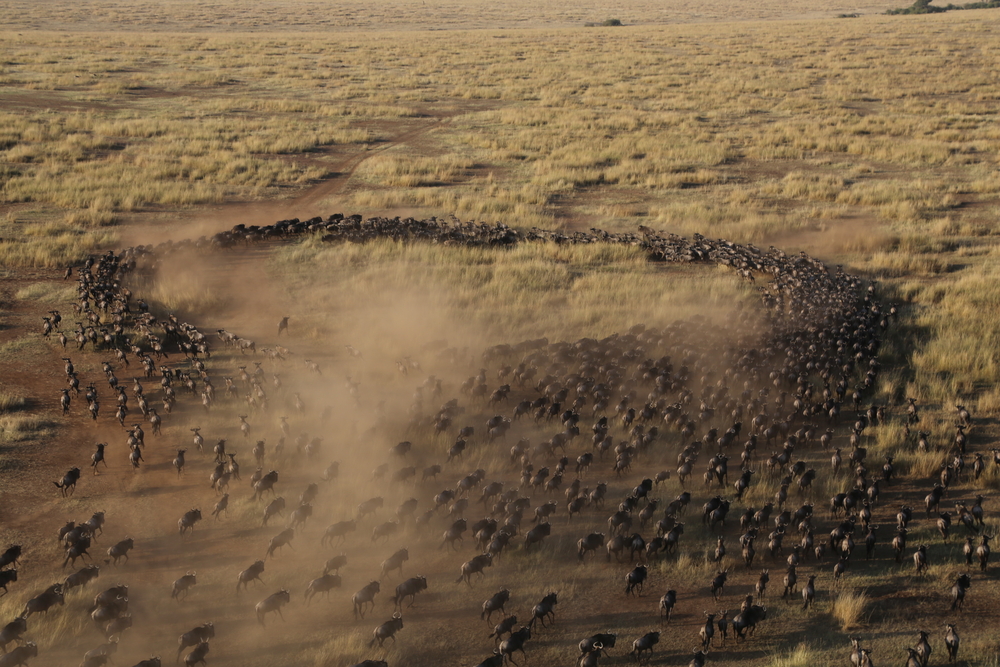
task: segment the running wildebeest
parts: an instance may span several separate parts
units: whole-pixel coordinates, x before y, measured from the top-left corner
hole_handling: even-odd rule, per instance
[[[279,617],[284,621],[283,615],[281,609],[284,605],[290,603],[290,595],[289,591],[285,589],[281,590],[264,599],[255,606],[255,610],[258,621],[262,626],[265,625],[264,620],[267,613],[275,611],[279,613]]]

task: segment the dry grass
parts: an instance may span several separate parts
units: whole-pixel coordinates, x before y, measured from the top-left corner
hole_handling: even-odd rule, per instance
[[[0,417],[0,443],[6,444],[15,443],[27,440],[32,440],[51,436],[54,432],[55,424],[48,419],[36,416],[9,415]]]
[[[699,5],[696,12],[679,0],[660,2],[633,0],[612,10],[605,4],[593,1],[575,4],[571,9],[558,2],[534,2],[515,0],[502,6],[474,5],[474,9],[441,1],[393,0],[374,3],[357,0],[339,0],[334,3],[317,0],[280,0],[264,3],[246,3],[230,0],[206,5],[185,0],[166,0],[151,6],[124,0],[109,2],[82,2],[71,5],[41,6],[21,0],[5,0],[0,6],[10,18],[11,28],[57,30],[85,26],[94,31],[121,32],[144,30],[176,32],[226,31],[241,32],[282,31],[301,32],[324,31],[350,32],[359,31],[541,28],[597,26],[616,17],[626,26],[665,23],[693,23],[798,17],[832,18],[844,13],[880,13],[901,4],[878,0],[810,6],[785,0],[769,0],[743,6],[715,0]],[[588,30],[593,33],[612,32],[620,29],[595,27]]]
[[[352,158],[361,162],[337,204],[372,209],[417,209],[426,214],[508,219],[550,226],[568,217],[610,215],[616,225],[633,227],[638,217],[683,233],[697,231],[756,241],[796,232],[815,233],[819,242],[862,249],[871,242],[836,241],[839,220],[864,218],[887,228],[932,222],[949,234],[988,229],[984,213],[967,207],[970,198],[986,201],[1000,191],[988,158],[998,142],[988,115],[990,96],[982,47],[990,41],[975,13],[934,18],[949,52],[922,51],[926,21],[868,17],[858,21],[755,24],[752,41],[739,25],[634,27],[625,31],[585,29],[532,32],[472,32],[341,35],[333,45],[323,36],[295,33],[252,35],[64,34],[55,44],[44,32],[10,36],[12,55],[0,76],[19,102],[6,111],[0,145],[6,201],[30,201],[61,208],[73,224],[103,224],[152,206],[186,207],[239,198],[275,197],[324,177]],[[365,155],[364,148],[405,131],[426,131],[413,146]],[[878,260],[886,276],[909,269],[898,261]],[[189,7],[177,2],[170,9],[184,16]],[[932,274],[938,267],[926,264],[915,269]],[[664,44],[669,44],[669,67],[664,67]],[[947,75],[961,62],[962,77]]]
[[[347,322],[356,327],[359,319],[370,318],[373,331],[386,329],[375,325],[385,317],[400,323],[398,340],[376,342],[379,349],[401,351],[417,331],[428,339],[443,338],[462,346],[484,334],[487,340],[519,340],[541,335],[570,340],[583,336],[605,337],[637,322],[659,327],[702,312],[722,324],[736,303],[746,303],[752,293],[725,270],[700,271],[650,265],[640,249],[621,246],[564,246],[548,243],[525,245],[510,250],[446,247],[427,244],[406,245],[390,241],[330,246],[316,240],[278,250],[272,266],[287,293],[292,313],[311,337],[342,336]],[[421,330],[425,325],[438,329],[437,335]],[[671,289],[663,290],[664,281],[670,281]]]
[[[9,392],[10,391],[0,391],[0,414],[5,413],[14,412],[23,409],[28,403],[28,399],[22,395]]]
[[[768,664],[771,667],[810,667],[817,664],[818,656],[816,650],[805,643],[801,643],[796,646],[790,652],[783,654],[775,655]]]
[[[841,630],[846,632],[860,627],[866,620],[864,616],[869,599],[865,591],[845,591],[837,594],[832,607],[832,615],[839,625]]]
[[[516,4],[460,19],[434,3],[350,4],[272,3],[270,14],[226,0],[206,7],[176,0],[153,7],[113,1],[36,9],[26,3],[0,2],[10,18],[0,76],[6,98],[0,121],[0,181],[3,211],[0,266],[58,267],[118,242],[107,227],[174,210],[287,197],[334,173],[342,173],[339,192],[321,205],[330,208],[498,220],[525,226],[594,226],[634,230],[638,224],[810,251],[881,280],[885,296],[902,305],[902,324],[891,329],[875,401],[898,413],[907,395],[920,399],[925,429],[943,451],[953,433],[951,406],[961,400],[985,418],[1000,408],[997,313],[1000,302],[995,200],[1000,192],[992,55],[1000,44],[983,12],[926,17],[589,29],[309,34],[304,29],[353,26],[499,25],[498,12],[518,26],[537,21],[578,25],[605,8]],[[420,354],[420,343],[445,337],[470,365],[482,342],[606,335],[639,321],[658,326],[706,310],[722,321],[751,294],[728,273],[648,266],[636,249],[538,245],[502,252],[389,243],[330,247],[314,239],[278,250],[267,268],[274,281],[255,285],[254,308],[266,303],[265,286],[292,317],[302,343],[318,348],[335,339],[378,349],[388,358]],[[208,319],[234,306],[210,275],[192,266],[181,282],[143,294],[167,309]],[[842,631],[871,623],[883,656],[909,621],[857,591],[837,594],[831,615]],[[682,556],[656,565],[657,585],[684,582],[692,599],[703,594],[714,567],[703,558],[714,542],[693,517]],[[896,418],[871,436],[871,459],[893,452],[900,471],[921,485],[936,474],[945,454],[914,452]],[[339,664],[363,657],[367,631],[352,627],[337,638],[317,634],[295,664]],[[935,544],[930,582],[912,581],[909,569],[879,561],[859,580],[945,589],[950,553]],[[761,648],[775,665],[830,664],[814,642],[784,646],[772,636]],[[15,414],[0,418],[4,443],[29,443],[52,432],[46,418]],[[600,563],[575,576],[566,594],[619,590],[620,573]],[[515,560],[525,598],[537,597],[554,575],[538,555]],[[432,632],[392,649],[391,664],[444,652]],[[703,6],[702,19],[761,17],[784,4]],[[673,20],[673,5],[634,3],[628,22]],[[385,380],[389,395],[410,391],[392,370],[364,371],[364,390]],[[46,351],[36,335],[0,345],[0,358]],[[462,464],[496,470],[506,465],[504,453],[479,448]],[[344,428],[337,445],[354,447],[361,480],[376,461]],[[777,481],[757,476],[745,502],[757,505],[772,499]],[[26,28],[77,24],[85,11],[95,34],[37,32]],[[845,475],[816,481],[817,504],[850,483]],[[554,644],[538,642],[531,659],[541,664],[565,663]],[[63,299],[59,286],[21,289],[18,299]],[[129,32],[148,24],[221,32],[168,34]],[[234,501],[234,521],[256,522],[258,507]],[[52,624],[49,641],[81,634],[79,626]],[[988,665],[991,649],[970,636],[970,653]],[[358,500],[339,488],[328,499],[338,510]],[[296,32],[226,35],[229,29],[287,28]],[[435,604],[451,607],[466,593],[448,588]],[[973,589],[978,601],[997,592],[989,580]],[[146,489],[141,475],[120,482],[126,491]],[[223,432],[233,426],[212,415],[202,425]],[[425,454],[440,457],[448,443],[427,441]],[[425,566],[443,568],[431,545]],[[843,641],[824,625],[820,642]],[[925,525],[914,530],[914,540],[933,538]],[[570,545],[554,543],[553,550],[572,558]],[[975,433],[985,442],[995,435],[986,425]]]

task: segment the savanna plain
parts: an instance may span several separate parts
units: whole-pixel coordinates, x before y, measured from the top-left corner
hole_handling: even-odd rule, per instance
[[[108,639],[90,612],[98,592],[125,583],[132,627],[115,636],[114,664],[129,666],[155,655],[172,664],[181,634],[212,621],[208,665],[477,665],[494,653],[493,625],[480,618],[483,602],[504,586],[520,627],[547,593],[558,593],[554,623],[535,621],[517,664],[577,665],[580,640],[602,632],[618,634],[599,665],[633,664],[632,641],[659,631],[650,664],[688,665],[709,612],[735,616],[764,568],[770,571],[765,618],[744,642],[716,631],[705,664],[794,666],[851,664],[851,637],[859,637],[873,664],[904,664],[922,629],[929,632],[930,664],[946,663],[945,626],[953,623],[962,639],[956,665],[998,664],[996,559],[967,566],[962,546],[996,534],[1000,392],[1000,182],[997,72],[1000,18],[992,9],[886,17],[886,3],[627,3],[327,2],[0,2],[0,402],[0,550],[21,544],[17,579],[0,598],[0,625],[16,621],[30,599],[93,561],[101,575],[46,612],[30,614],[23,638],[38,645],[30,666],[76,665]],[[714,262],[651,262],[643,238],[725,239],[793,259],[801,252],[855,276],[886,313],[874,382],[861,388],[867,367],[851,370],[839,417],[797,415],[777,441],[760,434],[749,489],[737,498],[741,454],[759,411],[775,424],[838,383],[810,367],[803,380],[733,375],[728,352],[766,338],[777,311],[765,309],[773,274],[745,275]],[[529,241],[501,248],[382,238],[338,243],[324,231],[244,240],[246,227],[335,215],[504,224],[516,229],[634,234],[634,243]],[[766,548],[776,515],[810,504],[816,545],[848,517],[831,515],[831,498],[856,487],[850,455],[864,449],[866,493],[890,458],[893,472],[871,509],[878,545],[868,560],[860,517],[849,559],[839,538],[821,559],[803,549],[799,583],[815,575],[815,603],[781,597],[788,558],[803,537],[792,523],[780,554]],[[561,343],[585,339],[642,351],[619,360],[624,373],[603,407],[574,380],[555,415],[515,415],[518,404],[559,393],[552,370],[572,366]],[[630,530],[651,542],[659,519],[686,524],[673,553],[578,554],[577,539],[608,528],[617,505],[662,471],[671,473],[638,501]],[[461,565],[483,551],[470,528],[453,546],[441,539],[460,517],[471,526],[492,511],[502,527],[512,511],[478,499],[492,481],[528,504],[516,535],[481,576],[458,581]],[[120,280],[132,295],[123,333],[105,340],[115,314],[77,291],[88,257],[165,243]],[[655,402],[638,366],[667,357],[677,383],[635,430],[626,413]],[[103,511],[107,519],[86,556],[69,566],[58,529]],[[393,618],[395,586],[418,574],[427,580],[393,639],[371,645],[375,627]],[[743,563],[740,516],[769,502],[776,508],[760,529],[752,568]],[[725,485],[702,478],[720,436],[739,422]],[[185,354],[163,328],[171,315],[206,334],[210,353]],[[287,508],[261,525],[272,494],[256,499],[251,476],[278,470],[274,491]],[[307,586],[341,553],[338,587],[306,601]],[[220,490],[213,446],[221,439],[240,468]],[[526,548],[536,508],[555,503],[549,536]],[[701,506],[718,495],[732,503],[724,526],[703,524]],[[382,583],[373,608],[358,618],[350,596],[374,579]],[[254,605],[284,588],[291,601],[259,624]],[[568,504],[603,481],[607,500],[569,516]],[[566,456],[561,486],[521,480],[526,464],[553,474]],[[899,562],[891,545],[902,505],[914,508]],[[649,573],[640,595],[626,594],[624,577],[641,563]],[[973,580],[962,609],[952,609],[952,584],[967,571]],[[237,575],[263,559],[262,580],[237,593]],[[597,451],[593,425],[607,415],[612,451]],[[985,523],[967,528],[960,518],[981,494]],[[130,536],[129,561],[114,565],[106,549]],[[51,485],[75,466],[83,471],[72,494]],[[241,224],[239,242],[222,247],[204,240]],[[137,467],[129,459],[134,423],[146,431]],[[63,411],[67,358],[80,384]],[[940,507],[925,513],[925,496],[948,477]],[[788,465],[766,464],[801,430]],[[159,434],[138,406],[139,393],[163,419]],[[289,522],[295,522],[291,544],[264,555]],[[327,526],[353,520],[357,529],[329,542]],[[403,570],[383,573],[381,563],[405,547]],[[177,520],[194,508],[205,517],[181,535]],[[127,413],[119,422],[112,374],[125,390]],[[692,502],[672,519],[663,512],[685,490]],[[190,572],[198,582],[175,600],[172,584]],[[616,472],[616,451],[632,444],[631,468]],[[668,589],[678,597],[667,623],[658,606]],[[571,432],[575,411],[580,434],[557,449],[552,436]],[[101,406],[94,420],[83,395],[92,383]],[[312,484],[311,516],[291,516]],[[166,340],[149,378],[140,361]],[[728,581],[716,599],[709,584],[728,567]],[[673,403],[692,421],[693,431],[679,430]],[[648,500],[659,500],[652,522],[639,524]],[[376,497],[382,508],[359,518],[359,505]],[[918,573],[912,554],[923,544],[928,565]],[[105,463],[90,466],[96,444],[105,443]],[[800,496],[798,482],[806,468],[816,479]],[[679,481],[684,455],[692,458],[693,476]],[[435,496],[471,485],[436,509]],[[937,521],[946,511],[953,521],[946,540]],[[491,434],[487,422],[497,416],[511,425]],[[139,324],[140,299],[157,322]]]

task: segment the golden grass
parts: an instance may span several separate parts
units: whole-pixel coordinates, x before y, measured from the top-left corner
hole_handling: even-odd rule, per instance
[[[767,664],[771,667],[810,667],[816,664],[818,659],[817,650],[805,643],[801,643],[788,653],[775,655]]]
[[[696,13],[681,0],[634,0],[613,10],[603,3],[591,1],[575,4],[570,12],[562,3],[514,0],[501,6],[476,4],[470,9],[459,4],[418,0],[396,0],[373,3],[356,0],[341,0],[334,4],[317,0],[280,0],[264,3],[246,3],[230,0],[207,5],[186,0],[166,0],[155,5],[142,5],[129,0],[41,8],[31,3],[6,0],[0,6],[6,10],[12,28],[57,30],[85,27],[90,30],[121,33],[135,30],[196,31],[269,31],[302,32],[335,30],[339,32],[401,30],[548,28],[571,26],[599,25],[610,19],[618,19],[630,30],[633,26],[654,23],[692,23],[797,17],[805,16],[830,19],[844,13],[877,13],[905,4],[876,0],[815,5],[805,5],[787,0],[770,0],[743,5],[711,0],[700,5]],[[587,29],[596,35],[612,34],[621,28],[594,27]],[[270,47],[279,49],[282,42],[275,40]]]
[[[35,416],[13,415],[0,416],[0,443],[14,443],[32,439],[36,439],[51,436],[54,431],[54,424],[47,419]]]
[[[414,323],[400,330],[401,338],[381,347],[396,350],[423,326],[440,327],[444,338],[470,341],[484,334],[487,340],[517,340],[541,335],[570,340],[583,336],[604,337],[638,322],[659,327],[698,313],[723,322],[737,302],[744,302],[753,293],[738,282],[733,273],[723,269],[694,270],[648,264],[642,250],[626,246],[590,245],[525,244],[508,250],[416,244],[408,245],[386,240],[360,245],[328,245],[314,239],[278,250],[271,265],[304,328],[314,337],[325,337],[344,330],[348,322],[357,328],[365,318],[415,319]]]
[[[999,139],[988,116],[991,98],[982,48],[993,38],[974,13],[934,18],[948,52],[918,49],[926,40],[925,21],[871,17],[856,21],[753,24],[754,40],[738,25],[633,27],[624,31],[583,29],[536,32],[484,32],[343,34],[333,44],[324,35],[287,33],[253,35],[67,34],[55,42],[45,33],[10,34],[12,57],[0,74],[16,103],[4,114],[0,142],[7,201],[34,201],[65,209],[73,223],[106,224],[120,214],[153,205],[184,206],[277,195],[281,188],[302,187],[331,172],[346,157],[362,158],[343,200],[363,209],[417,208],[424,213],[507,219],[551,226],[559,213],[586,214],[596,200],[631,199],[626,212],[609,212],[624,225],[638,214],[680,232],[700,231],[757,241],[782,233],[829,228],[815,223],[863,215],[887,225],[937,219],[971,195],[985,200],[1000,191],[988,159]],[[407,130],[429,129],[408,152],[364,154],[363,147],[380,138],[391,141],[404,130],[391,125],[403,119]],[[955,208],[946,231],[984,229],[982,214]],[[72,112],[31,100],[38,94],[74,106]],[[670,44],[669,66],[664,66],[663,44]],[[181,2],[169,10],[186,15]]]
[[[859,627],[864,621],[865,609],[870,600],[864,591],[845,591],[837,594],[833,602],[832,611],[833,617],[840,626],[841,630],[848,631]]]
[[[28,403],[27,398],[22,395],[9,392],[10,391],[0,391],[0,414],[12,412],[19,410],[25,407]]]

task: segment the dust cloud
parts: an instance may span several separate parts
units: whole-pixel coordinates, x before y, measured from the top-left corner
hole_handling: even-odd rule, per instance
[[[61,616],[72,621],[42,620],[37,627],[52,634],[39,653],[64,665],[100,643],[101,635],[85,614],[93,594],[117,583],[127,584],[134,627],[121,638],[116,662],[128,665],[155,654],[172,661],[180,634],[209,621],[216,628],[208,659],[211,665],[341,665],[388,656],[389,664],[432,665],[476,662],[493,650],[477,615],[480,604],[501,582],[513,587],[526,569],[518,606],[525,615],[528,590],[544,590],[535,562],[520,554],[522,536],[473,589],[455,583],[461,563],[480,552],[470,530],[453,550],[440,536],[461,516],[471,524],[490,512],[493,500],[477,505],[482,486],[493,480],[531,499],[531,508],[552,498],[519,482],[523,462],[554,469],[565,452],[538,448],[564,428],[557,417],[513,416],[516,404],[544,396],[543,385],[564,382],[553,373],[586,367],[586,346],[556,346],[541,322],[532,329],[530,312],[517,315],[522,339],[497,339],[505,322],[471,318],[475,304],[458,305],[429,289],[421,267],[397,268],[390,286],[371,285],[348,295],[317,278],[329,266],[274,266],[267,245],[227,251],[188,249],[161,257],[128,280],[135,299],[146,300],[159,321],[147,330],[160,336],[168,314],[195,326],[210,340],[211,356],[202,358],[204,374],[171,344],[152,378],[143,378],[138,364],[114,370],[130,394],[134,376],[163,419],[163,435],[155,435],[134,409],[124,426],[144,423],[146,447],[138,470],[128,466],[125,432],[105,414],[91,430],[91,437],[108,442],[109,467],[92,480],[75,505],[80,521],[99,509],[107,512],[107,528],[92,551],[103,572],[83,593],[73,592]],[[671,326],[668,313],[650,330],[622,321],[614,362],[622,367],[622,387],[637,376],[638,363],[670,356],[677,373],[689,366],[702,374],[690,384],[704,398],[721,384],[728,358],[723,352],[760,334],[761,323],[741,306],[721,308],[713,316]],[[405,628],[383,650],[368,645],[373,627],[391,618],[395,585],[418,573],[428,578],[428,590],[417,595],[415,609],[404,609]],[[590,509],[578,526],[566,526],[560,515],[552,537],[559,558],[571,557],[574,539],[602,526],[605,512]],[[585,399],[577,407],[581,434],[570,447],[571,461],[590,448],[590,424],[619,403],[621,387],[610,387],[612,403],[599,412]],[[238,462],[240,475],[228,481],[228,510],[211,515],[222,494],[209,483],[217,464],[212,447],[225,440],[223,463]],[[621,497],[640,476],[612,477],[613,451],[599,473],[583,471],[578,477],[585,488],[610,481],[609,498]],[[339,588],[304,602],[306,587],[322,575],[328,558],[346,554]],[[311,515],[295,527],[292,542],[266,558],[269,541],[288,526],[293,511],[307,492],[313,494]],[[435,511],[434,497],[480,468],[486,478],[469,493],[467,508],[449,501]],[[661,440],[642,467],[669,467],[680,441],[660,423]],[[374,610],[361,619],[352,611],[351,594],[378,578],[383,583]],[[116,568],[96,555],[126,535],[136,540],[130,561]],[[292,602],[259,625],[255,604],[285,588]],[[262,581],[236,592],[237,574],[259,559],[266,561]],[[255,499],[250,477],[278,470],[274,492]],[[380,564],[402,547],[410,554],[402,572],[381,576]],[[170,598],[172,581],[193,572],[198,582],[182,601]],[[356,531],[323,544],[327,526],[356,519]],[[178,521],[189,509],[200,509],[203,517],[188,534],[178,535]],[[167,370],[178,399],[167,414],[160,377]],[[265,507],[278,496],[285,498],[285,511],[262,526]],[[495,415],[508,420],[508,432],[490,438],[485,422]],[[515,381],[518,364],[530,357],[536,376]],[[383,503],[372,515],[359,518],[359,505],[379,497]],[[473,427],[464,452],[453,453],[460,428]],[[462,386],[478,375],[486,389],[478,398]],[[317,275],[316,295],[301,283],[303,269]],[[202,406],[207,377],[216,394],[209,407]],[[171,461],[184,448],[187,460],[179,475]],[[530,443],[523,457],[509,452],[523,438]],[[511,387],[506,400],[490,399],[503,384]],[[202,451],[194,447],[194,428],[205,438]],[[639,408],[647,398],[631,392],[632,406]],[[624,429],[615,429],[615,442],[632,438]],[[396,510],[415,497],[415,512]],[[458,645],[443,630],[456,627]],[[256,444],[264,450],[259,464],[253,452]],[[568,386],[567,410],[577,388]],[[442,409],[455,398],[444,424]],[[287,330],[278,331],[283,317],[290,317]],[[493,348],[534,340],[518,348]],[[529,507],[522,530],[531,528]]]

